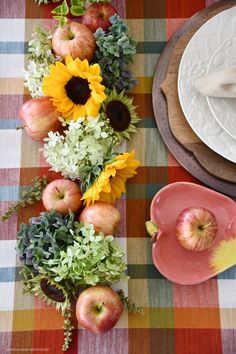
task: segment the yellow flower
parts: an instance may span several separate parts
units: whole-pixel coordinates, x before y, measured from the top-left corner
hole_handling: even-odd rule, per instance
[[[236,238],[229,238],[231,239],[221,241],[218,246],[214,249],[213,253],[210,258],[210,263],[211,267],[213,267],[215,272],[218,273],[222,272],[232,266],[236,264]]]
[[[100,72],[100,68],[99,64],[90,65],[86,59],[82,61],[78,58],[74,60],[69,55],[65,59],[65,66],[62,62],[57,62],[50,67],[50,74],[44,78],[43,87],[43,91],[47,96],[51,97],[53,104],[66,120],[76,120],[80,117],[91,116],[97,116],[102,102],[105,100],[106,96],[104,92],[105,88],[101,83],[102,79]]]
[[[134,150],[130,153],[121,154],[115,157],[112,162],[105,166],[104,170],[102,171],[100,175],[90,188],[86,191],[81,199],[84,200],[87,206],[96,201],[101,201],[109,203],[114,203],[117,198],[119,198],[122,193],[125,192],[125,184],[127,179],[132,177],[138,173],[134,170],[140,165],[140,161],[134,159]]]

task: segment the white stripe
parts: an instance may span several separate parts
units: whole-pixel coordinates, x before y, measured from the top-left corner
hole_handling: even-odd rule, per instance
[[[4,42],[24,42],[25,32],[25,20],[23,19],[1,19],[0,21],[0,25],[1,41]]]
[[[15,251],[16,244],[16,240],[3,240],[1,241],[0,242],[0,267],[15,267],[16,263],[16,249]]]
[[[219,306],[222,308],[236,308],[236,280],[234,279],[218,279],[218,286]]]
[[[10,130],[0,130],[0,168],[18,168],[20,167],[21,155],[21,135],[22,135],[21,131],[13,130],[8,129]]]
[[[23,77],[24,69],[24,55],[22,54],[0,54],[0,77],[3,78],[14,78]]]
[[[0,311],[11,311],[13,310],[14,300],[14,292],[15,286],[14,282],[4,282],[0,283],[0,295],[1,293],[0,300]]]

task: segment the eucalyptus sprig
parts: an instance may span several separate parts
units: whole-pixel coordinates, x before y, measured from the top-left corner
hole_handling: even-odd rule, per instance
[[[135,305],[137,304],[131,302],[128,297],[126,297],[123,290],[121,289],[117,291],[117,293],[119,296],[123,304],[128,311],[129,312],[135,313],[143,315],[144,314],[144,310],[143,307],[139,307]]]
[[[28,205],[32,205],[41,200],[43,192],[45,188],[49,182],[46,176],[42,176],[44,177],[37,177],[32,181],[32,185],[29,190],[22,191],[22,195],[20,199],[16,202],[11,204],[5,214],[0,217],[0,221],[5,222],[9,220],[13,215],[19,211],[19,209],[26,207]]]

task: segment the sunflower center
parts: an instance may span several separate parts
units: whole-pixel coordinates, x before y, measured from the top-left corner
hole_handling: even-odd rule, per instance
[[[87,80],[82,78],[77,77],[73,77],[66,83],[65,88],[68,97],[76,104],[80,104],[82,105],[86,103],[90,96],[91,92],[89,85]]]
[[[115,131],[124,131],[129,126],[131,119],[131,115],[129,110],[125,104],[118,100],[113,100],[107,104],[106,113],[107,117],[109,118],[110,124]]]

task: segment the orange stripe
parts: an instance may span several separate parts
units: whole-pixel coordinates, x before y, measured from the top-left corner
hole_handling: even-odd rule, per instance
[[[150,94],[152,92],[152,88],[153,78],[151,77],[137,77],[138,82],[139,82],[137,86],[130,92],[133,94],[141,94],[139,93],[146,94]]]
[[[137,105],[137,111],[138,113],[142,118],[147,117],[153,117],[154,115],[152,107],[152,95],[147,93],[148,94],[138,93],[131,93],[130,96],[133,97],[133,102],[136,107]]]
[[[126,203],[126,218],[128,222],[127,223],[127,237],[147,237],[147,235],[145,227],[145,222],[146,220],[150,220],[150,205],[151,201],[145,200],[128,200],[127,198]],[[132,222],[130,221],[134,219],[134,214],[136,222]],[[143,220],[143,223],[138,221]]]
[[[217,308],[174,308],[174,324],[175,328],[210,328],[215,329],[220,328],[220,310]]]

